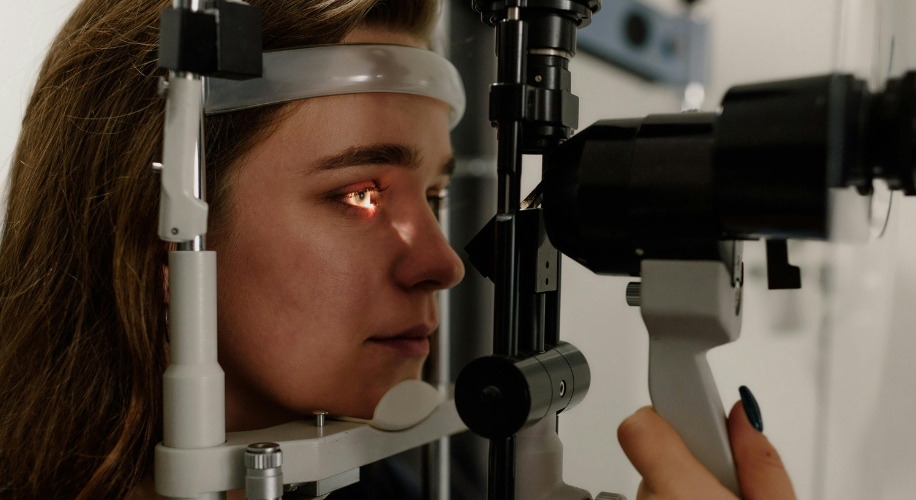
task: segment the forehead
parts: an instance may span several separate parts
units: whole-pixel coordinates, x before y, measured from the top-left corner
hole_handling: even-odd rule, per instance
[[[449,106],[432,98],[406,94],[384,93],[362,93],[314,98],[293,103],[272,138],[280,143],[284,149],[306,152],[311,156],[320,156],[371,143],[401,144],[415,148],[424,156],[436,157],[450,154],[451,150],[449,135]]]

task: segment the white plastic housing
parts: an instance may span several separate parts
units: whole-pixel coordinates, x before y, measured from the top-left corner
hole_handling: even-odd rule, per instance
[[[737,340],[741,328],[740,289],[733,286],[731,276],[724,263],[717,261],[690,261],[644,260],[641,266],[641,312],[650,337],[649,382],[650,395],[656,411],[677,431],[693,455],[728,488],[736,494],[740,492],[728,436],[725,411],[706,357],[708,349]]]
[[[163,445],[172,448],[201,448],[219,445],[225,441],[225,390],[224,373],[217,361],[216,298],[216,252],[177,251],[169,253],[169,301],[170,363],[163,375]]]
[[[250,443],[273,442],[279,444],[283,452],[283,474],[285,483],[302,483],[322,480],[436,440],[442,437],[466,430],[451,399],[441,405],[421,423],[406,430],[394,432],[381,431],[367,424],[332,420],[326,420],[324,427],[318,427],[311,421],[295,422],[257,431],[229,433],[225,443],[208,448],[180,449],[158,445],[155,451],[156,491],[161,495],[172,498],[195,498],[205,493],[242,489],[245,485],[244,451]]]
[[[585,490],[566,484],[563,480],[563,445],[556,431],[556,414],[550,414],[537,423],[519,432],[516,437],[516,468],[515,495],[516,499],[535,500],[591,500],[591,494]]]
[[[207,233],[208,206],[206,202],[198,198],[195,188],[195,174],[198,170],[199,155],[198,151],[202,116],[202,84],[200,79],[172,76],[170,80],[166,108],[163,144],[162,176],[158,235],[162,240],[176,242],[189,241]]]

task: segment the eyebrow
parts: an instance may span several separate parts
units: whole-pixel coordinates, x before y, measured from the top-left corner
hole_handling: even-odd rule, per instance
[[[309,174],[357,166],[380,165],[396,165],[412,170],[419,168],[422,162],[422,154],[415,148],[399,144],[387,143],[354,146],[339,153],[324,157],[315,162],[314,166],[308,170]],[[441,173],[450,177],[455,170],[455,159],[451,154],[441,167]]]

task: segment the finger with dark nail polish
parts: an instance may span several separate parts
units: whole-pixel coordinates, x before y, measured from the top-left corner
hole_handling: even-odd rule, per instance
[[[757,402],[749,388],[745,386],[740,386],[739,391],[745,413],[751,425],[759,432],[763,432],[763,427],[762,416]]]

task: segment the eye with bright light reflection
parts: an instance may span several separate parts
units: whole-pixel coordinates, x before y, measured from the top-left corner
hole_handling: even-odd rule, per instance
[[[373,215],[378,208],[380,195],[387,187],[380,187],[375,183],[360,185],[346,188],[338,194],[328,197],[336,202],[344,213],[356,215]],[[438,217],[441,204],[448,192],[444,189],[440,189],[427,192],[426,200],[430,208],[433,212]]]
[[[336,201],[338,205],[345,214],[352,215],[372,215],[377,209],[379,200],[379,196],[386,188],[381,187],[375,182],[369,182],[348,187],[329,198]]]
[[[379,192],[377,188],[368,188],[346,194],[345,198],[351,206],[368,209],[372,209],[377,203],[374,195]]]

